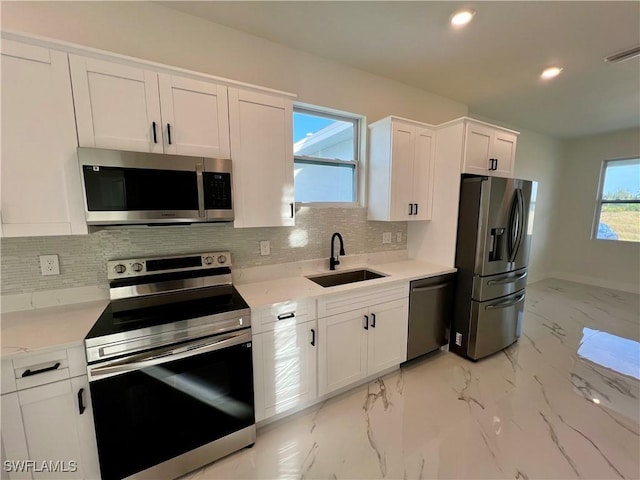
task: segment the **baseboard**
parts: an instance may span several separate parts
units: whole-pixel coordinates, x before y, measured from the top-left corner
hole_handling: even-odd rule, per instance
[[[631,283],[613,281],[594,277],[578,275],[564,272],[553,272],[548,274],[548,277],[579,283],[615,290],[638,294],[640,294],[640,285]]]

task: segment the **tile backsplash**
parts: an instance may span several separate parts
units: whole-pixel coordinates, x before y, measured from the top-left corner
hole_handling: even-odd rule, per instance
[[[47,237],[5,238],[1,239],[1,283],[2,295],[7,295],[68,288],[95,286],[107,289],[106,262],[113,259],[165,255],[176,255],[208,251],[229,250],[232,254],[233,265],[237,268],[245,268],[329,257],[332,232],[340,232],[344,239],[346,255],[350,255],[406,249],[407,222],[371,222],[366,219],[366,208],[337,208],[299,207],[296,213],[296,227],[284,227],[235,229],[230,224],[163,227],[150,227],[103,230],[87,235]],[[61,274],[56,276],[41,276],[38,256],[56,253],[59,257]],[[260,243],[263,239],[270,241],[271,255],[260,256]],[[392,243],[382,244],[382,232],[392,232]],[[401,233],[401,242],[397,241],[397,233]]]

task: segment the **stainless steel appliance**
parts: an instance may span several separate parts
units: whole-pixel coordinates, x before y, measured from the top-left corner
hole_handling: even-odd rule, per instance
[[[448,274],[411,281],[410,286],[408,338],[407,351],[407,360],[411,360],[425,354],[436,350],[448,343],[450,326],[453,313],[453,302],[455,274]]]
[[[475,360],[499,351],[517,340],[521,333],[531,232],[530,226],[532,182],[526,180],[469,175],[463,175],[461,183],[456,252],[457,273],[454,315],[450,339],[450,350]]]
[[[228,251],[181,256],[111,261],[107,265],[112,300],[88,334],[85,343],[101,475],[103,480],[130,478],[172,479],[255,442],[255,428],[250,309],[231,283],[231,260]]]
[[[126,225],[139,224],[143,225],[233,221],[233,208],[231,160],[111,150],[80,147],[78,151],[87,225]]]

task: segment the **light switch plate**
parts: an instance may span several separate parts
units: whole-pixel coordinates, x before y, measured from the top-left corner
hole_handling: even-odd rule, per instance
[[[260,241],[260,255],[264,256],[266,255],[270,255],[270,242],[268,241]]]
[[[39,256],[41,269],[42,276],[53,275],[60,275],[59,263],[58,254],[55,255],[43,255]]]
[[[391,232],[383,232],[383,237],[382,242],[383,244],[387,243],[391,243]]]

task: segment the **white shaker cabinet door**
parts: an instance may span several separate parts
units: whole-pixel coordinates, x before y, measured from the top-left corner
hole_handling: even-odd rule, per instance
[[[318,319],[319,335],[318,366],[319,392],[321,396],[361,380],[367,376],[367,331],[365,327],[370,328],[365,323],[366,308]]]
[[[431,220],[432,216],[433,190],[434,177],[435,173],[435,135],[434,131],[428,128],[416,127],[414,157],[412,175],[411,181],[413,182],[413,199],[414,204],[412,220]]]
[[[159,153],[163,153],[163,143],[158,82],[158,75],[154,72],[114,63],[73,55],[69,56],[78,131],[79,146]]]
[[[76,154],[77,141],[67,53],[7,40],[2,40],[2,104],[1,150],[2,165],[1,188],[2,212],[2,234],[7,237],[49,235],[63,235],[87,233]]]
[[[514,171],[514,165],[517,136],[514,134],[498,132],[493,139],[493,156],[496,160],[496,169],[493,173],[494,175],[502,177],[513,177]]]
[[[408,304],[408,298],[402,299],[373,306],[369,308],[370,326],[368,332],[368,376],[400,364],[406,360],[407,352]]]
[[[256,420],[261,420],[306,404],[317,397],[317,375],[316,371],[317,361],[316,349],[318,333],[315,320],[299,324],[293,319],[280,321],[273,325],[273,329],[254,336],[254,373],[256,389]]]
[[[231,156],[233,163],[233,174],[235,227],[293,226],[295,222],[294,213],[292,117],[292,101],[286,98],[232,88],[228,88],[231,149]]]
[[[6,478],[11,479],[31,479],[32,477],[30,473],[18,467],[19,462],[30,459],[22,421],[19,402],[17,392],[5,394],[0,398],[2,425],[1,431],[2,447],[2,479]],[[9,464],[9,468],[5,467]]]
[[[70,471],[65,472],[45,471],[33,472],[33,479],[88,478],[98,478],[97,450],[91,409],[89,407],[89,390],[87,380],[84,376],[19,391],[18,395],[30,459],[40,463],[50,460],[65,462],[60,466]],[[81,413],[81,400],[86,409]],[[75,467],[68,462],[75,461]]]
[[[227,87],[179,76],[164,74],[159,74],[159,80],[164,146],[164,152],[172,154],[218,158],[230,158]]]
[[[413,202],[413,180],[412,175],[415,150],[415,126],[401,123],[402,122],[392,122],[392,156],[391,219],[397,221],[409,220],[410,214],[412,213],[411,206]]]
[[[463,172],[484,175],[489,173],[491,153],[492,141],[495,130],[484,125],[468,124],[466,130],[466,138],[464,156],[464,165]]]

